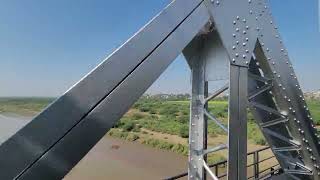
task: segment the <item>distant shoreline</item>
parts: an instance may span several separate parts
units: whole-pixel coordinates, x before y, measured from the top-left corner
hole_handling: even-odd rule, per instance
[[[33,117],[35,116],[44,109],[51,103],[56,99],[47,97],[46,98],[34,97],[20,97],[16,98],[12,97],[3,97],[1,98],[0,99],[0,114],[14,114],[19,115],[25,117]]]
[[[35,116],[29,115],[25,115],[12,112],[0,112],[0,116],[8,117],[10,118],[25,119],[31,119]]]

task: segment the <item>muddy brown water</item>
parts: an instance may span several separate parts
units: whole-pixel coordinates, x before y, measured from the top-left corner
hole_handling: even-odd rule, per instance
[[[187,167],[187,157],[181,156],[174,153],[155,149],[146,146],[138,143],[124,141],[105,136],[71,171],[63,180],[105,180],[107,179],[124,180],[128,179],[133,180],[140,180],[144,179],[148,180],[153,179],[163,179],[180,173],[186,171]]]
[[[127,180],[125,179],[136,180],[163,179],[163,178],[179,174],[180,173],[186,171],[187,167],[187,157],[182,156],[174,153],[155,149],[139,143],[125,141],[105,136],[99,142],[71,171],[63,180],[106,180],[110,179],[117,180]],[[14,134],[31,120],[31,117],[24,117],[13,114],[0,114],[0,144],[2,143]]]
[[[128,179],[133,180],[145,180],[162,179],[176,175],[185,172],[187,168],[187,157],[179,155],[175,153],[166,151],[158,150],[136,142],[130,142],[105,136],[95,146],[66,176],[63,180],[106,180],[110,179],[115,180],[124,180]],[[0,145],[11,136],[30,121],[32,117],[25,117],[13,114],[0,114]],[[278,164],[274,158],[269,161],[266,161],[269,165],[263,164],[262,165],[270,168],[270,164]],[[265,158],[271,156],[272,152],[266,152],[261,155]],[[253,173],[252,168],[248,168],[248,176]]]

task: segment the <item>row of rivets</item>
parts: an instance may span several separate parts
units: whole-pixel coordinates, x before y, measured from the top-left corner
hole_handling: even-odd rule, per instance
[[[284,48],[282,48],[281,47],[280,52],[282,52],[285,57],[288,56],[288,55]],[[293,69],[292,65],[290,64],[289,60],[285,60],[285,63],[288,64],[290,69]],[[293,73],[289,74],[292,76],[294,80],[297,80],[297,77],[293,75],[295,74]],[[308,146],[307,149],[309,153],[312,153],[312,151],[311,147]],[[316,161],[316,159],[315,157],[311,155],[310,158],[312,161]],[[301,89],[299,85],[297,84],[294,86],[300,91]],[[300,121],[295,118],[294,119],[300,127]],[[304,136],[304,131],[300,129],[298,129],[300,133]],[[304,138],[303,139],[303,143],[304,141],[307,145],[309,141]],[[307,112],[308,110],[308,109],[306,105],[304,105],[304,108]],[[279,39],[280,37],[279,35],[275,35],[275,38]],[[304,96],[300,96],[301,99],[303,99],[303,103],[305,101],[303,97]],[[295,113],[295,109],[294,111],[290,106],[291,111],[294,113]],[[270,52],[270,49],[268,48],[265,50],[268,52]],[[318,170],[319,166],[315,164],[315,166]],[[312,123],[312,118],[310,116],[309,119]],[[282,44],[282,40],[279,40],[280,44]],[[274,70],[273,73],[276,74],[278,73]],[[273,24],[273,21],[270,21],[270,24]],[[282,85],[280,82],[279,87],[283,86]],[[274,28],[274,29],[278,29],[275,25]],[[291,105],[290,100],[290,99],[288,99],[288,101]],[[281,76],[279,75],[276,77],[280,78]],[[316,127],[312,124],[312,127],[314,128]],[[287,96],[284,96],[285,99],[287,99]],[[276,63],[272,62],[273,65],[276,65],[274,64]],[[271,58],[268,58],[268,60],[271,60]],[[281,89],[285,90],[285,88],[283,88]],[[264,44],[261,45],[264,46]],[[265,8],[266,10],[266,5]],[[262,35],[261,37],[263,37]]]
[[[288,55],[284,47],[280,48],[280,52],[282,52],[283,56],[287,57]],[[259,27],[256,27],[256,30],[261,33],[259,37],[264,37],[261,30],[263,28]],[[286,88],[280,83],[279,82],[278,86],[283,88],[281,88],[284,92],[284,94],[286,94]],[[279,35],[277,33],[274,38],[279,39],[280,46],[282,44],[282,40],[281,40]],[[236,41],[236,45],[232,46],[232,50],[236,50],[238,45],[239,45],[239,41]],[[293,69],[293,68],[289,61],[290,60],[285,60],[285,62],[289,67],[291,69]],[[274,25],[274,23],[272,20],[268,22],[273,25],[274,30],[278,30],[278,27]],[[294,74],[293,70],[291,74],[290,74],[293,79],[293,80],[297,81],[297,78]],[[287,97],[287,94],[283,97],[288,100],[287,101],[291,106],[291,99]],[[237,21],[232,21],[235,26],[240,19],[238,15],[236,18]],[[304,132],[301,128],[299,129],[298,129],[301,135],[305,137]],[[301,126],[300,121],[295,118],[294,119],[298,126]],[[291,107],[289,107],[290,111],[295,115],[296,111]],[[274,68],[276,68],[276,62],[272,60],[271,64],[272,64]],[[307,147],[308,152],[312,153],[312,149],[308,146]],[[262,9],[262,13],[258,13],[260,17],[266,11]],[[236,33],[240,33],[240,29],[238,26],[236,29]],[[300,86],[297,84],[294,86],[299,90],[301,90]],[[310,158],[311,160],[315,161],[315,157],[311,155]],[[269,53],[271,53],[270,49],[267,46],[266,51]],[[308,145],[308,140],[307,140],[303,137],[303,142],[307,143]],[[235,53],[235,57],[237,58],[240,56],[239,53]],[[242,58],[246,59],[247,55],[243,53]],[[242,34],[247,34],[246,30],[242,30]],[[278,77],[280,81],[281,79],[281,75],[279,74],[275,77]],[[305,104],[304,108],[307,112],[309,110]],[[302,95],[300,98],[304,103],[305,101]],[[242,23],[246,23],[246,19],[242,19]],[[268,9],[268,8],[265,4],[263,7],[264,9]],[[248,12],[252,15],[253,15],[253,11],[251,10]],[[247,43],[242,43],[242,46],[245,47]],[[251,4],[253,0],[248,0],[249,4]],[[264,47],[264,43],[262,41],[260,45]],[[220,3],[219,1],[215,1],[218,6]],[[246,26],[245,29],[249,30],[249,26]],[[236,34],[232,34],[233,37],[236,38]],[[234,57],[232,60],[234,63],[236,60]],[[272,73],[277,74],[276,69]],[[258,16],[256,16],[256,20],[259,20]],[[249,50],[246,50],[246,53],[249,53]],[[259,1],[259,5],[262,5],[261,1],[260,3]],[[271,57],[267,59],[271,61]],[[312,123],[312,127],[315,128],[315,127]],[[309,120],[311,120],[312,122],[312,120],[309,116]],[[316,165],[315,167],[320,167]],[[268,13],[271,15],[271,12]],[[245,62],[248,64],[248,61]]]

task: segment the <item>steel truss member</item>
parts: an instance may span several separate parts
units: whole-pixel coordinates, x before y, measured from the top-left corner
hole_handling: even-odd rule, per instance
[[[130,39],[63,95],[37,116],[33,120],[0,146],[0,180],[22,179],[27,180],[44,179],[49,180],[62,179],[88,152],[122,116],[181,52],[185,56],[192,71],[192,88],[188,179],[204,179],[208,176],[217,179],[206,163],[207,154],[228,148],[228,179],[233,180],[246,179],[247,145],[247,107],[249,106],[257,122],[284,172],[282,179],[319,179],[319,138],[286,50],[281,39],[266,0],[175,0]],[[207,110],[208,102],[229,88],[229,122],[228,127]],[[213,147],[207,147],[207,120],[212,120],[228,134],[228,143]],[[230,83],[208,97],[208,82],[225,79]]]

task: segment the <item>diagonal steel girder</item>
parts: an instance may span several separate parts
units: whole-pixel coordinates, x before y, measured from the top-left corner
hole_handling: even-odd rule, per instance
[[[130,107],[197,35],[208,29],[204,28],[208,23],[217,32],[232,66],[250,68],[253,53],[260,62],[260,66],[273,82],[272,95],[260,92],[253,96],[252,100],[264,105],[272,105],[275,110],[288,112],[287,122],[278,124],[271,118],[272,124],[283,127],[278,129],[278,137],[286,137],[302,144],[301,148],[288,148],[288,146],[279,147],[281,143],[265,133],[270,146],[277,150],[282,149],[275,153],[282,167],[289,176],[304,179],[319,179],[319,140],[304,98],[286,51],[280,37],[266,0],[175,0],[165,9],[123,45],[45,110],[38,115],[35,119],[0,146],[0,179],[61,179],[98,141]],[[255,116],[259,124],[268,122],[268,116],[262,116],[263,112],[257,111]],[[290,158],[291,169],[288,169],[283,153]],[[296,175],[302,169],[308,169],[309,173]],[[258,85],[256,81],[252,81],[248,88]],[[261,96],[265,96],[267,100],[260,100]]]
[[[24,127],[0,146],[0,180],[19,179],[47,179],[62,179],[88,152],[122,116],[130,107],[147,89],[182,51],[185,46],[194,38],[208,22],[209,16],[202,0],[176,0],[171,3],[145,26],[141,29],[137,33],[93,70]]]
[[[319,135],[316,130],[314,125],[307,105],[295,74],[286,49],[283,44],[276,24],[268,4],[267,0],[227,0],[221,1],[217,0],[208,2],[209,11],[213,18],[213,23],[218,32],[232,64],[240,66],[248,66],[252,59],[252,53],[257,57],[258,61],[266,76],[264,77],[272,79],[272,95],[269,94],[269,87],[264,89],[267,93],[257,94],[257,96],[270,96],[270,101],[280,113],[285,112],[288,114],[288,121],[280,125],[285,127],[283,132],[279,127],[277,133],[302,144],[295,152],[290,149],[286,153],[293,157],[297,164],[302,164],[312,171],[304,175],[293,175],[289,173],[292,171],[286,171],[290,177],[294,176],[303,179],[319,179],[319,163],[320,159],[319,152]],[[281,142],[277,141],[266,134],[269,145],[277,148]],[[281,158],[276,152],[275,154],[282,168],[287,169],[286,160]],[[258,123],[267,122],[268,119],[258,120],[259,116],[255,116]],[[248,87],[256,87],[256,83],[251,83]],[[278,121],[283,121],[279,117]],[[292,167],[290,168],[298,168],[298,166]],[[267,86],[259,86],[262,88]],[[267,102],[266,106],[270,105]]]

